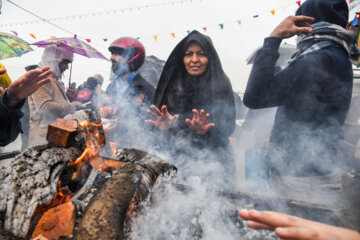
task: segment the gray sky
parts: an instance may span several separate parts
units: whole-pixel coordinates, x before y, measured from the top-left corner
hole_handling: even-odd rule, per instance
[[[251,66],[246,65],[246,58],[252,53],[254,49],[262,44],[263,40],[282,19],[294,13],[298,6],[295,0],[253,0],[249,1],[231,0],[146,0],[123,0],[119,1],[109,0],[65,0],[59,1],[47,0],[11,0],[16,4],[51,22],[65,30],[59,29],[48,23],[42,21],[5,0],[3,0],[0,22],[1,32],[7,32],[16,31],[19,36],[30,43],[50,38],[50,36],[63,37],[72,37],[74,32],[81,38],[91,38],[91,45],[110,58],[110,54],[107,49],[110,43],[117,38],[123,36],[139,37],[146,49],[147,55],[154,55],[161,59],[165,60],[178,42],[187,34],[187,30],[197,30],[210,36],[213,41],[221,60],[225,71],[231,80],[234,90],[241,92],[244,91]],[[90,76],[96,73],[101,73],[105,78],[105,88],[108,80],[110,69],[110,62],[98,59],[89,59],[76,54],[73,65],[72,78],[78,85],[85,81]],[[10,77],[14,80],[25,72],[24,67],[30,64],[37,64],[40,60],[43,49],[33,46],[34,51],[19,57],[1,60],[3,64],[7,67]],[[63,80],[68,81],[69,71],[67,71]],[[294,38],[286,41],[295,45]],[[31,38],[29,33],[34,34],[38,39]],[[223,24],[225,29],[221,30],[219,24]],[[157,35],[159,40],[155,41],[153,35]],[[275,16],[270,11],[275,9]],[[170,35],[175,32],[175,39]],[[355,9],[350,16],[352,20]],[[237,20],[241,20],[241,25],[238,24]],[[208,27],[205,33],[203,27]],[[106,43],[102,38],[107,38]],[[358,4],[360,0],[354,0]],[[255,14],[260,17],[254,18]]]

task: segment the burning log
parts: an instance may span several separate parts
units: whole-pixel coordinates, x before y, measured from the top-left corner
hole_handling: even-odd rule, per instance
[[[123,229],[126,216],[131,203],[135,201],[142,201],[147,197],[151,188],[154,184],[158,176],[165,173],[169,174],[173,171],[176,171],[176,167],[165,162],[156,156],[140,151],[134,149],[128,150],[122,149],[118,155],[121,158],[128,156],[127,160],[132,162],[126,164],[120,169],[113,173],[112,178],[108,180],[93,199],[81,220],[77,234],[76,239],[124,239]]]
[[[4,229],[19,237],[26,237],[31,226],[31,219],[38,205],[45,204],[49,204],[56,194],[58,189],[58,182],[63,171],[69,164],[68,158],[75,158],[81,154],[81,150],[77,148],[62,148],[45,145],[41,145],[26,150],[7,165],[2,166],[0,173],[0,212],[4,220]]]

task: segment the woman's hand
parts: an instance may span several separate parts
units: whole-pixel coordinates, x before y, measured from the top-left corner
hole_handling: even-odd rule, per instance
[[[343,240],[349,239],[356,240],[360,240],[360,234],[357,232],[352,230],[328,225],[281,213],[277,212],[266,211],[246,210],[240,210],[239,214],[243,219],[248,220],[247,225],[249,227],[257,229],[269,229],[274,230],[279,237],[285,239],[303,240],[307,239],[318,240],[330,240],[334,239]]]
[[[168,113],[166,105],[163,105],[161,109],[161,112],[156,106],[152,105],[151,105],[150,109],[147,110],[147,113],[151,116],[153,120],[145,120],[145,122],[151,124],[161,131],[167,131],[170,127],[174,125],[174,122],[178,119],[178,115],[172,115]]]
[[[206,134],[209,130],[211,128],[215,126],[215,124],[213,123],[206,124],[210,116],[210,114],[205,114],[205,111],[202,109],[200,112],[200,113],[195,109],[192,110],[193,114],[193,120],[187,119],[185,121],[189,127],[191,129],[195,131],[199,134],[202,135]]]

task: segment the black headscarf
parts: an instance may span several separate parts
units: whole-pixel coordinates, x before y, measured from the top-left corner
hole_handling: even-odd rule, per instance
[[[322,21],[330,23],[339,25],[345,28],[348,22],[348,16],[349,12],[348,10],[348,6],[345,0],[308,0],[300,6],[296,12],[296,16],[301,15],[313,17],[316,19],[313,23],[317,23]]]
[[[235,107],[232,87],[229,79],[223,71],[220,60],[210,38],[196,31],[193,31],[183,39],[173,50],[166,62],[157,87],[154,100],[154,104],[159,108],[163,105],[167,106],[169,113],[174,114],[179,114],[179,123],[184,125],[184,129],[189,128],[185,126],[185,118],[193,119],[192,109],[196,108],[199,112],[203,108],[210,116],[209,122],[215,123],[215,127],[210,130],[208,135],[211,136],[226,138],[230,136],[234,129],[235,125]],[[206,71],[201,76],[192,76],[187,73],[183,61],[184,55],[190,43],[197,42],[205,52],[208,59]]]

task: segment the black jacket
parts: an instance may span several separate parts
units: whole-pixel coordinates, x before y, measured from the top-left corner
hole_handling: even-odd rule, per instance
[[[19,133],[22,133],[20,120],[23,115],[21,111],[21,109],[24,104],[25,100],[21,101],[16,107],[12,109],[8,108],[5,102],[5,100],[6,90],[0,97],[0,146],[5,146],[10,143],[16,139]]]

